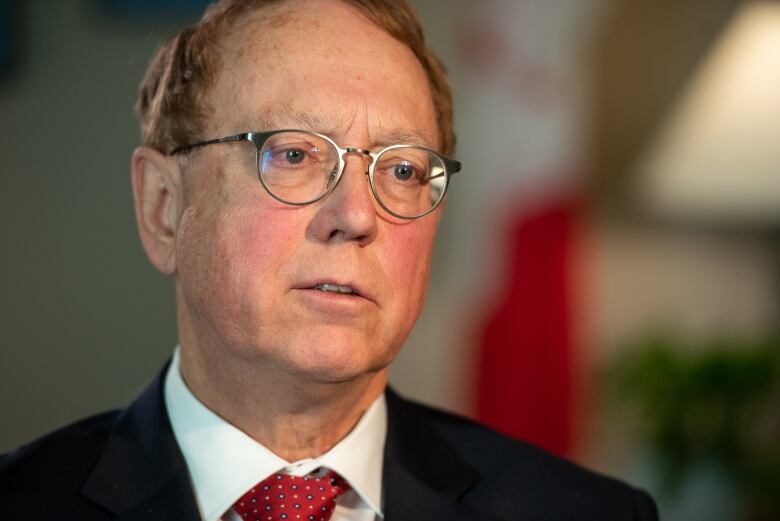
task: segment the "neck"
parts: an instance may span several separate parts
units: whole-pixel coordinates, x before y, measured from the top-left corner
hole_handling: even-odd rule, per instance
[[[326,452],[347,435],[367,409],[384,390],[387,380],[386,369],[341,382],[324,382],[308,380],[304,376],[285,373],[261,364],[248,365],[245,361],[205,360],[188,345],[181,350],[181,370],[183,379],[193,394],[212,411],[247,434],[283,459],[290,462],[302,459],[316,457]]]

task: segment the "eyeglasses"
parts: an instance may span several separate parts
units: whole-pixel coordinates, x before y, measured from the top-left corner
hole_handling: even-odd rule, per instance
[[[322,199],[336,187],[344,172],[347,154],[358,154],[370,160],[366,174],[373,194],[379,205],[390,214],[401,219],[416,219],[433,211],[444,198],[451,175],[461,170],[461,163],[425,147],[399,144],[374,152],[358,148],[342,148],[326,136],[312,132],[296,130],[277,130],[266,132],[248,132],[179,147],[173,150],[170,155],[178,154],[195,148],[214,144],[241,141],[250,141],[256,146],[256,161],[260,182],[268,193],[280,202],[296,206],[308,205]]]

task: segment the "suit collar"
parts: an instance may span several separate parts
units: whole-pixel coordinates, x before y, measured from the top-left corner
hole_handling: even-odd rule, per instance
[[[166,408],[173,432],[187,466],[200,512],[207,521],[218,519],[253,485],[283,468],[295,475],[302,476],[322,466],[335,470],[348,481],[351,487],[361,498],[355,498],[355,508],[370,508],[381,515],[381,497],[383,449],[386,436],[386,401],[384,395],[376,399],[349,433],[332,448],[320,456],[291,464],[207,408],[187,387],[179,371],[180,351],[177,347],[165,378],[164,391]]]
[[[388,409],[388,428],[383,475],[385,520],[417,521],[441,519],[456,521],[489,521],[494,518],[485,513],[477,511],[460,501],[465,494],[479,479],[479,474],[434,429],[427,418],[418,407],[405,401],[389,388],[386,393]]]
[[[167,363],[151,385],[126,409],[118,417],[102,453],[93,470],[81,489],[82,494],[110,511],[123,520],[144,519],[172,519],[183,520],[199,518],[186,467],[173,434],[165,407],[162,388]]]
[[[168,363],[151,385],[118,417],[101,455],[81,490],[82,494],[125,521],[162,519],[193,520],[200,519],[186,466],[173,433],[164,403],[163,383]],[[388,389],[386,394],[388,411],[388,430],[384,456],[383,479],[385,520],[418,521],[440,519],[455,521],[490,521],[490,515],[472,509],[458,500],[479,480],[479,475],[431,426],[419,409]]]

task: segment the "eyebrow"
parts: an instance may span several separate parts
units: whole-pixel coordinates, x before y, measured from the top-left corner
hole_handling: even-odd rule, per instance
[[[415,145],[429,148],[433,148],[432,141],[428,135],[428,133],[421,130],[416,130],[412,132],[401,130],[389,130],[378,132],[372,139],[372,143],[377,146],[383,147],[396,144]]]
[[[263,131],[279,129],[298,129],[316,132],[328,135],[339,134],[345,118],[336,116],[334,124],[333,118],[326,119],[315,114],[305,112],[294,109],[290,104],[282,106],[256,113],[247,118],[242,122],[246,128],[251,128],[258,131]]]
[[[289,104],[273,109],[268,109],[251,116],[243,121],[245,128],[251,127],[256,130],[267,130],[291,128],[316,132],[333,138],[342,134],[348,119],[345,115],[337,115],[326,119],[318,115],[297,110]],[[397,144],[414,145],[433,148],[433,140],[429,133],[423,130],[381,129],[369,136],[374,147],[384,147]]]

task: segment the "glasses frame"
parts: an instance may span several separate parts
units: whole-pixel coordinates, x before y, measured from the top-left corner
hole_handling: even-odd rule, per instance
[[[270,131],[252,131],[204,141],[178,147],[172,150],[169,155],[176,155],[193,149],[215,144],[245,141],[253,143],[256,148],[256,163],[259,181],[270,196],[279,202],[293,206],[305,206],[316,202],[322,199],[334,190],[342,178],[346,164],[346,154],[357,154],[370,158],[370,162],[365,173],[368,177],[370,187],[374,198],[381,208],[394,217],[406,220],[413,220],[424,216],[436,209],[444,198],[449,186],[450,176],[460,171],[462,167],[461,163],[424,146],[401,144],[390,145],[376,152],[364,149],[352,147],[341,147],[327,136],[315,132],[296,129],[282,129]],[[338,175],[331,187],[322,194],[310,200],[303,202],[291,202],[283,200],[273,193],[263,180],[261,162],[261,150],[266,141],[274,135],[286,132],[294,132],[310,134],[326,140],[338,151]],[[441,161],[444,166],[444,171],[445,183],[440,196],[432,206],[423,213],[410,217],[397,214],[385,206],[378,194],[374,179],[374,168],[378,157],[390,149],[411,148],[423,150],[431,154]]]

